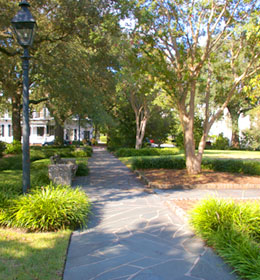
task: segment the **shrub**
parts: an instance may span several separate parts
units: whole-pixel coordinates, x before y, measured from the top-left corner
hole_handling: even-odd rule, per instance
[[[92,155],[93,150],[92,147],[88,146],[86,146],[82,149],[83,148],[76,148],[72,153],[73,156],[76,157],[91,157]]]
[[[5,154],[21,154],[22,152],[22,146],[20,141],[14,140],[13,143],[10,143],[6,144]]]
[[[220,256],[222,256],[234,269],[237,272],[241,275],[243,279],[260,279],[260,225],[260,207],[259,203],[253,203],[237,204],[232,201],[228,201],[211,198],[211,199],[204,200],[195,207],[191,212],[191,223],[197,233],[205,239],[209,245],[214,247]]]
[[[163,149],[157,148],[143,148],[138,150],[133,148],[121,148],[116,151],[115,154],[118,157],[123,157],[142,156],[148,156],[171,155],[175,155],[179,153],[179,149],[177,148],[161,148]]]
[[[229,149],[229,139],[226,137],[224,137],[223,133],[220,133],[217,137],[215,141],[212,146],[212,149],[223,150]]]
[[[158,169],[162,168],[169,169],[181,169],[185,168],[185,159],[180,157],[159,157],[157,158],[134,158],[132,162],[132,169]]]
[[[86,163],[82,163],[82,162],[78,164],[78,168],[76,174],[76,176],[87,176],[89,173],[89,169]]]
[[[0,171],[7,170],[22,170],[22,156],[20,155],[15,155],[15,156],[3,158],[0,159]]]
[[[6,144],[4,142],[0,141],[0,156],[1,158],[6,148]]]
[[[0,223],[5,226],[10,226],[27,229],[31,231],[54,231],[62,229],[75,229],[84,226],[86,223],[86,218],[90,211],[90,203],[85,193],[78,188],[74,189],[64,186],[59,186],[55,187],[49,184],[48,186],[34,190],[31,193],[17,197],[11,201],[10,205],[2,216]]]
[[[71,153],[74,155],[72,156],[77,157],[87,157],[87,152],[85,150],[81,149],[77,149]]]
[[[93,152],[93,148],[90,146],[84,146],[84,150],[86,151],[88,157],[91,157]]]
[[[91,139],[91,144],[94,146],[98,144],[97,140],[94,138]]]
[[[236,173],[240,173],[252,175],[260,175],[260,162],[254,161],[241,160],[231,159],[203,159],[202,165],[202,169],[208,169],[216,171],[225,172]]]
[[[253,175],[260,175],[260,162],[254,161],[241,160],[231,159],[203,159],[202,164],[202,169],[207,170],[211,170],[223,172],[238,173]],[[170,157],[163,157],[151,158],[147,157],[143,158],[134,158],[132,161],[132,169],[159,169],[163,168],[168,169],[184,169],[186,166],[185,159],[180,157],[174,157],[168,156]]]

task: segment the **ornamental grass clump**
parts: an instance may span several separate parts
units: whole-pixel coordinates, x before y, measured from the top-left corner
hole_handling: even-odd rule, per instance
[[[84,191],[78,188],[74,189],[67,186],[58,186],[48,185],[48,186],[32,190],[31,193],[17,197],[11,201],[5,215],[5,220],[0,221],[1,225],[27,229],[31,231],[56,231],[62,229],[76,229],[85,226],[87,217],[90,211],[90,203]]]
[[[208,244],[214,248],[217,252],[243,279],[255,280],[260,278],[260,202],[236,203],[230,200],[222,200],[211,198],[200,202],[190,213],[191,223],[198,235],[205,239]]]

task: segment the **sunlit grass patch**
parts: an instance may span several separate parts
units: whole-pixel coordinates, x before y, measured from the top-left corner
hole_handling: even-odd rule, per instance
[[[36,279],[53,280],[58,280],[62,279],[63,268],[71,231],[61,231],[53,233],[26,233],[14,230],[0,228],[0,279],[11,280],[15,279],[24,280]]]

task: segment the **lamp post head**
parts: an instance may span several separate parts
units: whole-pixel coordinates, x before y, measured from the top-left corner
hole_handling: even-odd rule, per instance
[[[18,43],[23,47],[28,47],[32,45],[36,26],[36,22],[31,14],[29,9],[30,5],[26,0],[21,0],[23,1],[18,4],[21,8],[11,21]]]

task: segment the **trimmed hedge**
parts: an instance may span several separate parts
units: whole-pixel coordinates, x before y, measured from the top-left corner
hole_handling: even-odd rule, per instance
[[[176,155],[180,152],[178,148],[144,148],[137,150],[133,148],[121,148],[116,151],[115,154],[118,157],[123,157],[142,156],[149,156]]]
[[[202,164],[202,169],[207,170],[211,170],[223,172],[238,173],[253,175],[260,175],[260,162],[254,161],[250,161],[231,159],[203,159]],[[167,169],[184,169],[186,166],[185,159],[178,157],[159,157],[157,158],[134,158],[132,162],[132,169],[162,169],[160,168]]]
[[[186,167],[185,163],[185,159],[180,157],[168,157],[148,158],[143,158],[139,157],[141,158],[134,158],[132,164],[132,169],[136,170],[137,169],[161,169],[159,168],[168,169],[183,169]]]
[[[92,148],[87,146],[82,150],[76,150],[72,147],[61,148],[39,147],[33,147],[30,152],[30,156],[31,162],[32,162],[43,159],[48,159],[52,156],[56,154],[61,155],[59,156],[67,158],[82,157],[91,157],[92,153]],[[16,155],[9,157],[0,159],[0,171],[7,170],[22,170],[22,155]]]
[[[254,175],[260,175],[260,162],[256,161],[241,160],[233,159],[203,159],[202,165],[202,169],[208,169],[216,171],[225,172],[236,173]]]

